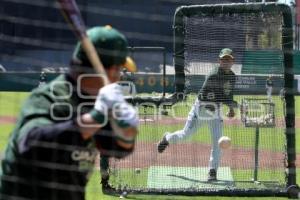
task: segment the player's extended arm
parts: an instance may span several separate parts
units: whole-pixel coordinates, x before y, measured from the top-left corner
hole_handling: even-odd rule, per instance
[[[229,113],[228,111],[227,116],[231,118],[235,116],[234,108],[237,108],[238,106],[238,104],[235,100],[234,102],[233,95],[233,91],[235,87],[236,78],[235,74],[232,78],[231,83],[231,89],[230,94],[228,99],[227,104],[229,108]]]
[[[82,143],[82,137],[78,134],[74,134],[74,132],[78,131],[77,125],[74,120],[70,120],[54,124],[52,124],[51,120],[44,117],[40,117],[27,121],[20,130],[20,136],[17,143],[18,145],[18,153],[29,156],[33,153],[36,160],[39,155],[42,157],[45,156],[41,151],[37,151],[37,149],[48,149],[49,152],[55,148],[55,145],[53,145],[53,142],[59,144],[64,144],[62,143],[68,144],[68,142],[73,145]],[[70,137],[72,133],[72,140],[64,140]]]
[[[134,143],[137,132],[138,119],[136,110],[129,103],[125,102],[124,97],[122,93],[121,88],[118,84],[114,83],[104,87],[100,90],[95,103],[94,107],[91,112],[88,113],[81,116],[79,120],[79,124],[80,130],[84,139],[88,139],[94,135],[101,127],[105,126],[109,119],[113,118],[115,120],[110,120],[110,123],[113,129],[115,136],[119,138],[119,142],[122,147],[127,149],[132,148]],[[107,112],[111,111],[111,113]]]

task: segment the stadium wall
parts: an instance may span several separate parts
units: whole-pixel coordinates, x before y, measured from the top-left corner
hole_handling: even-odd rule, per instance
[[[36,87],[40,84],[40,73],[0,73],[0,91],[24,91],[22,92],[30,91]],[[264,75],[238,75],[235,88],[236,86],[235,94],[266,94],[265,82],[268,76]],[[134,76],[134,80],[136,87],[138,93],[150,93],[154,92],[159,93],[163,92],[163,76],[159,74],[137,74]],[[193,85],[197,85],[197,87],[193,87],[193,90],[185,91],[189,93],[194,92],[198,92],[202,85],[205,79],[205,75],[193,75],[190,79]],[[165,92],[169,93],[173,93],[175,91],[174,84],[174,75],[166,75],[165,80]],[[275,75],[274,80],[274,86],[273,93],[275,94],[280,92],[278,88],[280,88],[283,84],[283,79]],[[294,82],[295,94],[300,95],[300,75],[294,75]],[[52,73],[48,73],[45,78],[45,82],[49,82],[60,74]]]

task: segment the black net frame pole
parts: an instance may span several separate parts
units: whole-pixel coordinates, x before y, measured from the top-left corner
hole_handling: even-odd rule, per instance
[[[295,133],[295,106],[294,93],[293,82],[294,78],[293,65],[293,43],[292,16],[290,8],[286,6],[282,6],[284,24],[283,31],[282,44],[283,44],[282,48],[284,53],[284,85],[286,91],[285,94],[285,99],[287,107],[286,110],[285,122],[286,124],[286,131],[285,131],[287,146],[287,186],[296,185],[296,167],[295,163],[296,159]]]
[[[163,98],[165,98],[166,92],[166,50],[167,49],[163,48]]]
[[[184,7],[180,7],[175,11],[173,30],[173,40],[174,56],[175,78],[175,94],[179,94],[184,92],[185,84],[184,62],[184,20],[183,22],[184,12],[181,11],[184,10]],[[182,95],[176,95],[178,97],[177,98]]]
[[[254,182],[258,181],[258,171],[259,159],[258,161],[259,157],[258,158],[259,150],[259,126],[256,126],[255,131],[255,156],[254,167],[253,180]]]
[[[175,195],[196,196],[224,196],[233,197],[231,196],[240,197],[258,197],[256,196],[263,197],[268,197],[272,196],[281,197],[288,197],[288,193],[284,190],[280,190],[276,188],[272,189],[219,189],[213,190],[215,189],[197,191],[193,190],[185,189],[187,190],[165,189],[153,189],[151,188],[147,190],[140,189],[142,190],[137,189],[125,190],[130,194],[137,194],[141,195],[145,194],[146,195],[150,194],[155,195]],[[121,194],[125,191],[121,189],[117,189],[113,188],[113,192],[108,190],[108,193],[115,194]]]

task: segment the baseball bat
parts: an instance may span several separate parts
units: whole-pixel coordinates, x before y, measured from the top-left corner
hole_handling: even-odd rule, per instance
[[[98,55],[94,46],[88,37],[86,31],[86,27],[83,21],[82,16],[76,3],[75,0],[57,0],[60,6],[63,15],[66,20],[73,30],[75,34],[81,43],[84,50],[88,58],[96,72],[102,77],[104,86],[110,83],[103,65]],[[123,133],[118,135],[130,135],[130,133],[134,133],[136,136],[137,132],[134,128],[129,128],[125,130],[119,127],[113,119],[110,119],[110,120],[112,127],[116,133]],[[128,144],[121,141],[117,142],[123,147],[127,149],[128,149],[132,148],[133,144]]]
[[[57,0],[60,6],[63,15],[66,20],[73,30],[75,34],[81,43],[82,46],[85,52],[95,71],[101,76],[103,80],[103,84],[106,85],[110,83],[103,65],[100,59],[94,46],[88,37],[86,31],[86,27],[82,18],[81,12],[80,11],[75,1],[76,0]]]

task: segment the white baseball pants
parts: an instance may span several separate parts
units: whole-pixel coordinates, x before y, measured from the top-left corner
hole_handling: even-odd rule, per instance
[[[218,143],[219,138],[223,135],[223,121],[220,113],[220,109],[216,107],[216,112],[212,112],[203,106],[205,104],[196,100],[193,106],[188,115],[188,117],[184,128],[173,133],[168,133],[166,136],[167,141],[171,143],[176,143],[185,138],[197,132],[198,129],[206,123],[207,123],[211,133],[212,148],[211,151],[209,163],[209,169],[217,169],[219,165],[221,153]]]
[[[269,101],[271,102],[272,100],[272,87],[268,86],[266,87],[267,91],[267,96]]]

